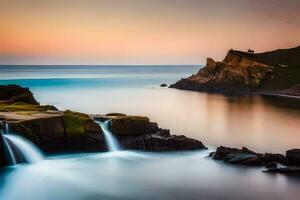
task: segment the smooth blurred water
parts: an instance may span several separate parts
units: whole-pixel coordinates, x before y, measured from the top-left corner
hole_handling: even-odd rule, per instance
[[[5,134],[4,133],[3,138],[7,145],[9,151],[10,157],[11,155],[12,164],[16,164],[16,159],[17,155],[14,154],[20,154],[22,155],[19,155],[23,157],[25,162],[32,163],[41,161],[43,158],[43,156],[40,150],[32,143],[24,138],[17,135],[12,134],[8,133],[10,134]]]
[[[294,200],[299,199],[299,193],[300,181],[296,179],[291,178],[281,175],[271,175],[263,173],[260,168],[235,167],[221,164],[207,158],[208,151],[203,152],[181,153],[157,153],[129,152],[89,154],[85,154],[73,156],[54,157],[39,163],[31,165],[21,166],[13,169],[7,168],[5,171],[5,176],[1,176],[1,183],[4,184],[1,188],[0,193],[1,200],[18,200],[22,199],[39,200],[93,200],[103,199],[107,200],[126,199],[167,199],[234,199],[238,200],[243,199],[264,199],[280,200],[285,199]]]
[[[46,66],[35,67],[21,66],[10,67],[1,66],[0,71],[0,84],[18,84],[28,87],[33,91],[36,98],[43,104],[52,104],[61,109],[69,109],[89,113],[122,112],[135,115],[144,115],[148,116],[162,127],[171,129],[172,133],[184,134],[202,141],[205,145],[216,146],[222,145],[236,147],[246,146],[256,151],[283,152],[288,149],[299,147],[300,135],[300,105],[298,100],[253,96],[226,96],[178,90],[158,87],[162,83],[168,84],[197,72],[200,67],[190,66]],[[261,168],[248,168],[226,165],[207,158],[208,151],[201,152],[155,153],[117,151],[110,153],[67,155],[51,158],[33,165],[19,165],[15,167],[4,169],[1,176],[1,190],[0,199],[64,200],[75,199],[205,199],[299,199],[299,187],[300,182],[298,178],[281,175],[272,175],[263,173]]]
[[[110,121],[109,119],[108,121],[102,122],[98,122],[96,121],[100,126],[103,132],[106,142],[107,146],[108,146],[108,150],[112,152],[120,151],[121,149],[119,144],[117,140],[109,129],[109,126],[108,128]]]

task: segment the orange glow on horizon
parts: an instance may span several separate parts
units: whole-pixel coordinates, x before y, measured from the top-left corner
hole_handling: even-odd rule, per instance
[[[41,57],[45,58],[60,57],[70,58],[75,57],[90,58],[99,63],[162,63],[179,64],[183,63],[190,64],[203,63],[207,56],[221,59],[226,51],[231,48],[244,50],[251,48],[260,51],[296,46],[300,44],[300,28],[297,24],[299,20],[292,23],[274,18],[263,17],[260,10],[246,11],[241,8],[232,8],[216,7],[216,12],[198,12],[191,7],[193,4],[198,5],[194,2],[183,4],[188,7],[168,7],[161,1],[156,0],[152,3],[144,1],[145,6],[134,1],[127,0],[117,5],[103,0],[96,3],[89,1],[85,3],[79,1],[72,7],[65,1],[55,1],[31,7],[22,4],[2,3],[3,12],[0,12],[0,25],[2,29],[0,33],[0,55],[9,55],[27,57],[30,62],[30,57]],[[152,13],[147,10],[147,4],[156,8]],[[215,2],[206,6],[217,6]],[[123,7],[129,4],[133,7]],[[294,13],[294,9],[287,13]],[[258,22],[258,18],[265,19]],[[242,12],[242,16],[236,16]]]

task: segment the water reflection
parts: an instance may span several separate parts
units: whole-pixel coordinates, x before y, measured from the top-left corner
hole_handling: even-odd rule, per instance
[[[158,122],[161,127],[168,128],[174,133],[183,134],[202,140],[206,144],[213,146],[223,145],[240,147],[246,146],[257,151],[284,152],[288,149],[299,147],[300,136],[299,132],[300,128],[300,110],[287,105],[300,105],[300,101],[296,100],[291,104],[290,100],[284,99],[279,100],[275,97],[247,96],[228,96],[209,94],[171,89],[153,87],[123,88],[101,88],[96,88],[76,89],[75,94],[73,89],[39,89],[36,93],[37,98],[43,103],[48,103],[56,105],[59,109],[71,109],[89,113],[98,113],[121,112],[136,115],[145,115],[150,117],[154,121]],[[78,94],[82,95],[80,99],[77,98]]]

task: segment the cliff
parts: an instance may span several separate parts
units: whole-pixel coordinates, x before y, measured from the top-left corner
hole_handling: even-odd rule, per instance
[[[298,90],[293,90],[297,84],[300,84],[300,47],[291,49],[281,50],[257,54],[249,53],[240,51],[230,50],[222,62],[217,62],[210,58],[207,59],[206,67],[200,69],[198,73],[187,78],[185,78],[170,86],[172,88],[209,92],[230,93],[234,94],[239,93],[266,92],[275,93],[279,93],[286,91],[293,94],[300,95]]]

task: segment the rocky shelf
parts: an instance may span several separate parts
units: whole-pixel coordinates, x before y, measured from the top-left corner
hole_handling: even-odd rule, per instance
[[[10,131],[16,134],[20,135],[34,143],[46,153],[54,153],[95,152],[107,151],[107,146],[105,142],[101,127],[93,119],[101,121],[111,120],[110,130],[117,138],[119,142],[124,149],[129,149],[149,151],[170,151],[197,150],[206,149],[202,142],[180,135],[171,135],[169,130],[159,128],[157,123],[150,122],[149,118],[140,116],[128,116],[124,114],[116,113],[112,113],[105,115],[89,115],[82,113],[70,111],[71,110],[61,111],[57,110],[54,106],[44,105],[40,105],[35,99],[29,90],[16,85],[11,85],[7,86],[0,86],[0,120],[9,124]],[[1,164],[5,163],[4,158],[3,142],[1,138],[0,146]]]

